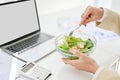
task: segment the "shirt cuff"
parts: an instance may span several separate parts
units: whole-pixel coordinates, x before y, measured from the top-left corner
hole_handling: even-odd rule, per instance
[[[99,67],[93,77],[92,80],[96,80],[96,79],[100,73],[104,68],[105,67]]]
[[[106,18],[107,14],[107,9],[103,8],[103,15],[101,19],[96,21],[101,22]]]

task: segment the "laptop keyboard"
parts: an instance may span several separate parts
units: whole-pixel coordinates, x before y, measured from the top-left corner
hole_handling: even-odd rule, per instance
[[[5,48],[8,50],[13,53],[19,52],[19,53],[23,52],[29,48],[33,47],[41,43],[50,39],[51,37],[52,39],[52,36],[45,34],[39,34],[41,35],[36,35],[32,37],[17,43],[11,46]]]

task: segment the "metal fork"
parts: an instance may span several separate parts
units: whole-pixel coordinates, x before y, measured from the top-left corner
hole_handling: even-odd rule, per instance
[[[81,25],[80,25],[68,34],[70,35],[68,36],[71,36],[74,32],[75,31],[81,27]]]

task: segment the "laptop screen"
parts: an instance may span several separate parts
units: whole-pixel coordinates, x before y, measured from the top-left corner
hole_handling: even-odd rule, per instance
[[[40,31],[39,23],[36,7],[35,0],[19,0],[21,1],[17,1],[1,4],[0,5],[0,46],[1,46],[9,42],[24,36],[28,35],[37,31]]]

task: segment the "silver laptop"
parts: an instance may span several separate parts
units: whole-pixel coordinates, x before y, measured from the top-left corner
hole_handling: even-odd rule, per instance
[[[26,51],[34,47],[39,44],[46,43],[44,42],[49,41],[54,37],[45,33],[42,33],[40,29],[40,25],[38,15],[37,9],[36,2],[35,0],[18,0],[20,1],[16,1],[5,3],[0,4],[0,46],[2,50],[15,57],[23,61],[31,61],[31,60],[35,61],[43,57],[49,53],[49,52],[53,50],[53,48],[47,52],[41,55],[40,57],[41,53],[35,53],[37,54],[33,53],[26,53]],[[34,55],[38,56],[36,57],[32,56]],[[26,58],[27,56],[28,58],[28,59]],[[47,48],[47,43],[46,46]],[[52,45],[54,45],[53,43]]]

